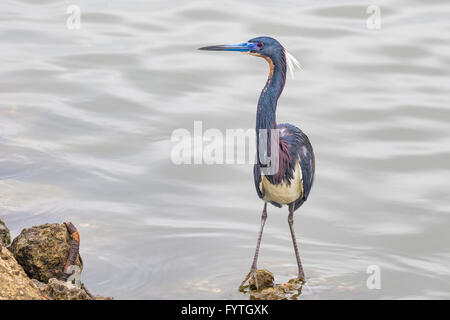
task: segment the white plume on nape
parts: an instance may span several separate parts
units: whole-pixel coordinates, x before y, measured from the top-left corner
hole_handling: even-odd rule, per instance
[[[303,70],[302,66],[301,65],[298,60],[285,49],[284,50],[287,66],[292,78],[294,78],[295,67],[296,68]]]

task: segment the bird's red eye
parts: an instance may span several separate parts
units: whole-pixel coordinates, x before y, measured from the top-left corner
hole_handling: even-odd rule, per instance
[[[258,43],[257,45],[260,49],[263,45],[262,43]]]

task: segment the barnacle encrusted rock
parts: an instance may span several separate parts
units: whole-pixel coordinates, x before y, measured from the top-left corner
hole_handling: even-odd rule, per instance
[[[0,245],[7,246],[10,244],[10,231],[0,217]]]
[[[51,278],[62,279],[64,275],[64,268],[71,246],[71,238],[64,224],[46,224],[24,229],[13,241],[9,249],[13,254],[19,264],[21,265],[28,276],[41,282],[47,283]],[[78,256],[76,263],[81,269],[82,265]]]
[[[45,298],[32,280],[28,278],[23,269],[17,262],[11,252],[0,244],[0,300],[40,300]]]

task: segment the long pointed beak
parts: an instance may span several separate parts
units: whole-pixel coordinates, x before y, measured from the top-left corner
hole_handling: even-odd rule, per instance
[[[244,43],[228,45],[220,45],[210,46],[199,48],[198,47],[199,50],[218,51],[231,51],[244,52],[248,52],[253,49],[254,44],[246,42]]]

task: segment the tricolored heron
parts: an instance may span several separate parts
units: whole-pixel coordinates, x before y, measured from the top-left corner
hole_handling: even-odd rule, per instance
[[[297,245],[293,224],[293,214],[307,199],[313,183],[315,168],[314,153],[308,137],[296,126],[289,124],[276,124],[276,112],[277,102],[285,86],[287,68],[291,71],[295,65],[299,66],[297,60],[288,53],[278,41],[270,37],[257,37],[247,42],[233,45],[219,45],[200,48],[200,50],[221,51],[237,51],[264,58],[269,64],[269,76],[260,96],[257,107],[256,125],[257,149],[257,160],[254,166],[254,180],[257,194],[264,202],[261,220],[261,224],[254,257],[250,272],[244,280],[242,285],[252,276],[256,279],[257,263],[262,235],[267,216],[267,203],[269,202],[278,208],[287,204],[289,212],[288,220],[298,267],[298,279],[304,282],[305,278]],[[261,155],[265,149],[266,155],[273,154],[278,155],[277,171],[271,172],[267,170],[267,162],[261,160]],[[263,135],[274,130],[278,132],[276,143],[271,143],[271,138]]]

